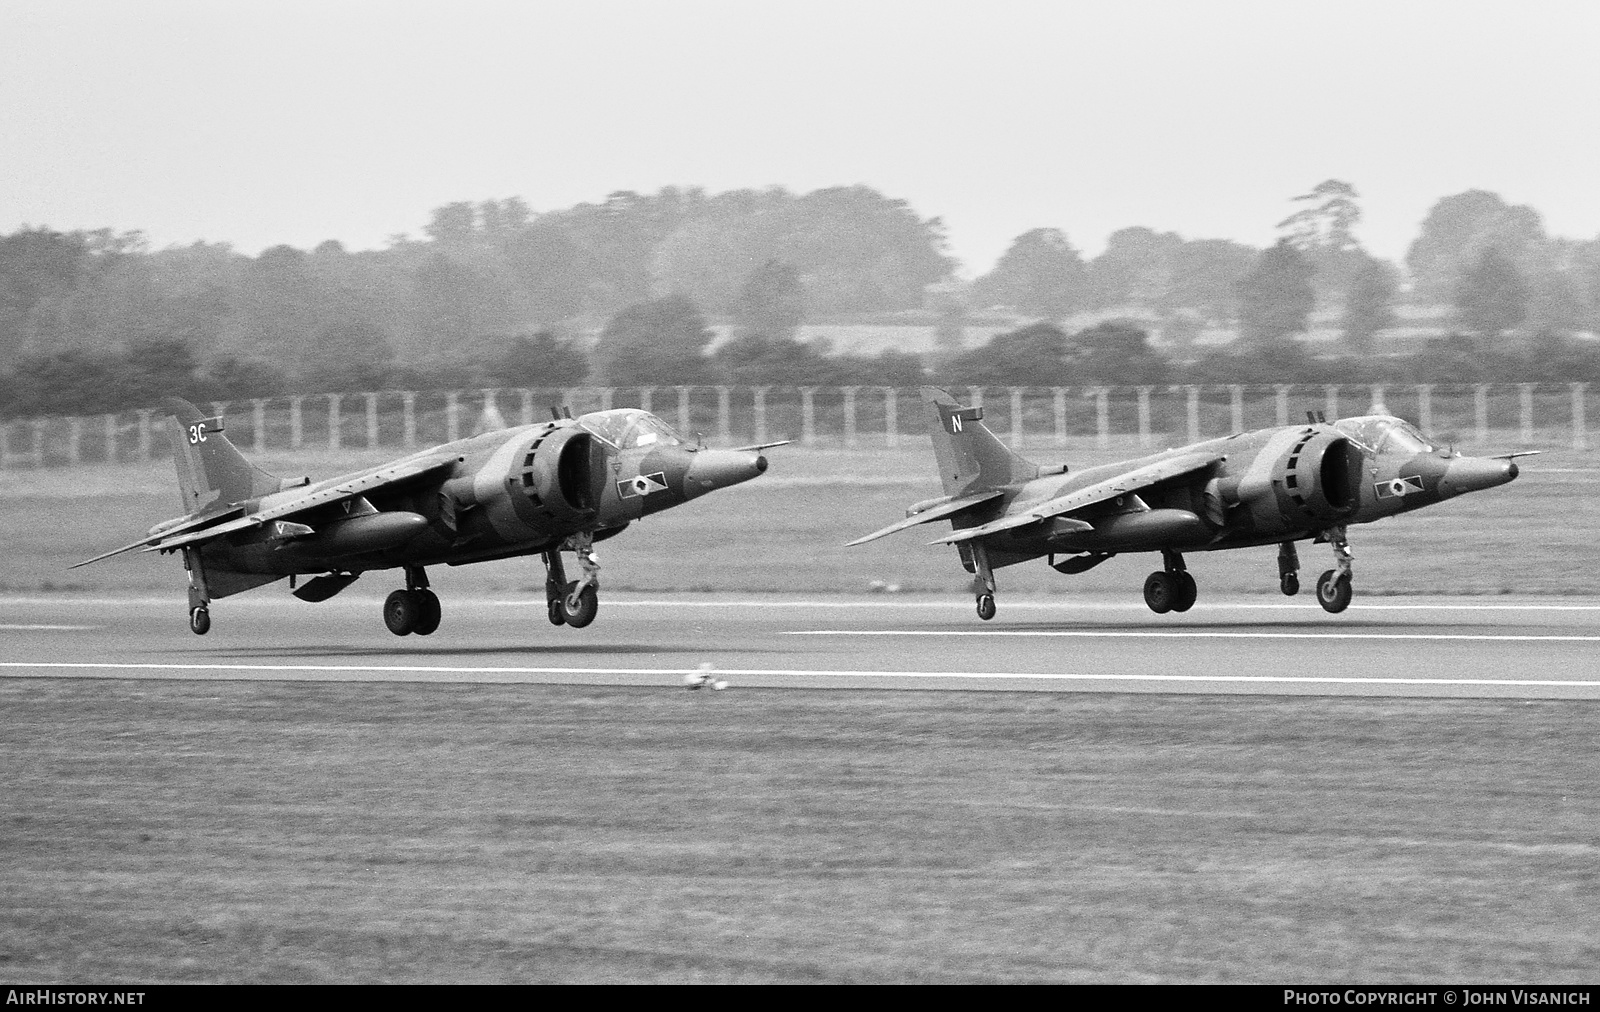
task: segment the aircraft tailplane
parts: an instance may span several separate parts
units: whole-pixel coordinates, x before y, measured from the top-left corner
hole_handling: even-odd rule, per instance
[[[1011,450],[982,423],[982,407],[963,406],[944,390],[925,386],[921,392],[929,410],[930,430],[944,492],[948,495],[959,495],[988,490],[1032,479],[1039,475],[1039,467]]]
[[[224,506],[282,490],[282,479],[251,464],[225,436],[221,416],[207,418],[194,404],[179,398],[166,398],[162,405],[174,417],[173,450],[185,514],[199,513],[214,505]]]

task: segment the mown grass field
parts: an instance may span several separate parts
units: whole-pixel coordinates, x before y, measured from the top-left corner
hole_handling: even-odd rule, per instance
[[[761,478],[647,519],[600,547],[606,589],[643,591],[864,592],[877,583],[912,590],[965,593],[969,580],[951,547],[926,545],[942,525],[906,532],[853,549],[844,543],[901,517],[906,504],[940,494],[926,444],[896,450],[841,451],[782,447],[770,452],[772,469]],[[1359,594],[1597,594],[1600,588],[1593,546],[1600,541],[1600,471],[1593,454],[1567,450],[1523,460],[1523,476],[1508,486],[1477,493],[1400,518],[1352,529]],[[70,564],[126,543],[177,511],[170,462],[144,465],[0,471],[0,513],[5,531],[0,590],[182,591],[182,568],[172,558],[134,554],[68,572]],[[1155,556],[1120,557],[1078,577],[1061,577],[1039,561],[999,571],[1000,594],[1137,594]],[[1276,593],[1276,555],[1271,547],[1223,553],[1192,553],[1188,560],[1203,593]],[[434,570],[443,593],[504,593],[542,587],[542,569],[534,559]],[[267,457],[263,464],[278,473],[330,476],[374,461],[366,454]],[[1301,543],[1305,585],[1333,563],[1328,548]],[[1080,466],[1117,458],[1117,454],[1073,452],[1068,459]]]
[[[1600,804],[1594,704],[1548,702],[743,690],[715,694],[621,688],[1,680],[0,696],[0,976],[32,982],[1018,982],[1022,981],[1591,982],[1600,958]]]

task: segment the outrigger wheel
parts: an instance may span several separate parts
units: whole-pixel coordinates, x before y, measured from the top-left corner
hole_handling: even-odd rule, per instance
[[[993,619],[997,612],[995,600],[992,594],[985,593],[978,596],[976,604],[977,613],[981,620],[987,621]]]
[[[192,632],[197,635],[205,635],[209,630],[211,625],[208,608],[202,607],[195,607],[190,610],[189,623]]]

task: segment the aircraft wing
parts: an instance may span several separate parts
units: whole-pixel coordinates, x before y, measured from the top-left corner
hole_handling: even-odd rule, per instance
[[[1001,490],[993,490],[960,497],[918,513],[851,542],[847,543],[846,547],[860,545],[914,526],[948,517],[985,502],[998,498],[1005,493]]]
[[[68,568],[76,568],[125,552],[141,548],[145,551],[169,551],[254,527],[313,508],[404,483],[427,474],[454,466],[462,458],[453,454],[436,454],[383,466],[336,482],[324,488],[298,496],[262,510],[209,526],[196,526],[202,522],[243,512],[243,506],[172,526],[126,546]]]
[[[1114,498],[1136,492],[1147,487],[1201,470],[1222,460],[1225,455],[1212,453],[1185,453],[1150,464],[1044,502],[1026,510],[977,527],[965,528],[935,540],[929,544],[957,543],[1024,526],[1069,513]]]

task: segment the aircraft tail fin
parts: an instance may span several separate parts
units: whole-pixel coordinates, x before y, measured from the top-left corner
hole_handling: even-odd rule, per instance
[[[188,514],[198,513],[215,504],[223,506],[281,490],[283,483],[278,477],[251,464],[225,436],[221,417],[206,417],[194,404],[179,398],[167,398],[162,405],[174,418],[173,449],[184,512]]]
[[[941,475],[944,492],[948,495],[961,495],[995,488],[1038,477],[1039,467],[1011,450],[982,423],[983,411],[981,407],[963,406],[944,390],[925,386],[922,390],[923,400],[928,406],[932,440]]]

